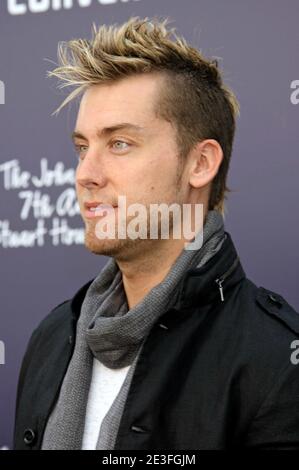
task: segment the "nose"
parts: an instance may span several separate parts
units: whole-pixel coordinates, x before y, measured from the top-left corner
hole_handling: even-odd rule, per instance
[[[91,149],[89,149],[84,156],[84,158],[80,160],[76,170],[76,180],[77,184],[87,189],[93,189],[97,187],[101,187],[105,186],[106,182],[106,177],[104,176],[104,172],[103,165],[100,161],[98,153]]]

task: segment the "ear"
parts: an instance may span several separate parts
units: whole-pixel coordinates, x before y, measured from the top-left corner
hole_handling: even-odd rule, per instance
[[[205,139],[197,144],[192,150],[190,156],[189,179],[189,184],[195,188],[201,188],[209,184],[213,180],[217,173],[221,164],[223,157],[223,152],[219,142],[214,139]]]

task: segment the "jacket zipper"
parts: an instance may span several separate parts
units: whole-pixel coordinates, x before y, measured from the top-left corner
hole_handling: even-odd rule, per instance
[[[231,274],[237,266],[239,262],[239,257],[237,256],[234,261],[233,263],[227,271],[219,278],[214,281],[218,284],[218,289],[219,287],[221,301],[225,301],[224,300],[223,286],[222,285],[226,278],[231,275]]]

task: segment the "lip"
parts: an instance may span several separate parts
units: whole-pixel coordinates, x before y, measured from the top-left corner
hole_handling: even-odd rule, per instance
[[[93,202],[88,202],[84,203],[84,217],[92,219],[93,218],[104,216],[109,214],[110,213],[114,212],[117,207],[111,204],[109,204],[101,202],[91,201]],[[99,208],[95,210],[91,209],[94,208]]]

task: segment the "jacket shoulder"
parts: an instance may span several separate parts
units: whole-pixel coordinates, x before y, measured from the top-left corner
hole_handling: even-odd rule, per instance
[[[293,332],[299,335],[299,314],[287,301],[283,296],[275,292],[264,287],[261,286],[256,289],[255,300],[256,304],[261,312],[263,312],[279,322]]]
[[[66,320],[70,316],[71,310],[71,305],[72,299],[67,299],[62,302],[53,308],[40,322],[35,329],[33,333],[34,335],[42,333],[50,328],[54,328],[59,325]]]
[[[247,278],[234,297],[235,306],[229,310],[229,314],[232,316],[235,327],[234,333],[236,344],[232,342],[232,347],[238,348],[239,354],[236,363],[246,364],[252,372],[250,373],[258,377],[261,382],[266,383],[268,379],[270,383],[276,378],[287,365],[291,364],[290,360],[293,350],[294,341],[297,341],[299,337],[299,314],[285,299],[282,295],[270,289],[260,286],[259,287]],[[232,319],[228,324],[232,326]]]
[[[55,330],[60,327],[66,322],[70,322],[72,314],[74,314],[74,317],[79,316],[80,312],[81,305],[85,296],[86,292],[92,281],[92,279],[82,286],[75,294],[72,298],[65,300],[53,308],[40,322],[32,333],[32,337],[40,335],[44,333],[44,331],[48,335],[51,330]]]

